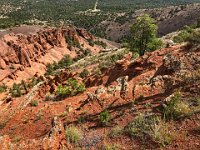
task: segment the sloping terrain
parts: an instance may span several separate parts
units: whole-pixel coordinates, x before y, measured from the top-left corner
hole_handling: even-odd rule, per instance
[[[123,59],[116,61],[116,63],[109,63],[109,66],[97,66],[95,62],[99,59],[101,64],[103,58],[107,61],[113,58],[109,52],[106,58],[107,52],[94,58],[85,58],[79,61],[71,67],[71,71],[68,69],[63,69],[61,73],[51,77],[44,79],[32,88],[28,93],[16,98],[12,98],[8,96],[0,106],[0,121],[1,125],[0,134],[0,147],[3,149],[61,149],[106,149],[110,148],[127,149],[158,149],[162,147],[164,149],[200,149],[199,131],[200,119],[199,113],[200,109],[199,99],[200,93],[200,49],[192,49],[186,45],[177,45],[169,48],[165,48],[149,53],[147,53],[143,56],[132,60],[132,53],[125,54]],[[80,77],[80,71],[88,68],[89,74]],[[155,116],[163,118],[156,120],[156,118],[151,120],[151,116]],[[99,67],[99,73],[90,71]],[[82,84],[85,84],[85,90],[79,90]],[[88,64],[88,60],[95,61]],[[118,49],[116,53],[123,51]]]
[[[112,39],[110,40],[118,41],[127,36],[129,36],[130,32],[130,25],[132,25],[135,19],[136,18],[142,14],[146,13],[149,14],[157,21],[158,25],[158,34],[159,36],[163,36],[169,33],[176,31],[180,29],[186,25],[191,25],[196,23],[196,22],[200,17],[200,4],[196,3],[198,4],[185,5],[181,6],[173,6],[162,8],[147,9],[137,10],[133,12],[127,13],[120,13],[113,19],[109,19],[104,21],[99,24],[99,28],[101,28],[106,31],[105,32],[106,37]]]
[[[86,50],[94,54],[99,52],[103,49],[101,45],[92,44],[99,39],[97,39],[89,33],[83,29],[80,29],[72,27],[62,28],[58,29],[54,28],[45,28],[34,26],[23,26],[19,27],[11,28],[10,30],[2,32],[2,36],[0,42],[1,47],[0,48],[0,82],[4,83],[10,87],[13,83],[13,79],[17,83],[21,82],[21,80],[25,80],[33,76],[37,73],[39,75],[43,75],[46,71],[46,65],[49,63],[57,62],[62,59],[65,55],[69,55],[72,58],[74,58],[85,53]]]

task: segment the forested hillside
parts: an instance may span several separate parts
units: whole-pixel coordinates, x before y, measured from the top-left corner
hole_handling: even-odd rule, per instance
[[[101,11],[92,15],[88,15],[77,13],[81,11],[85,11],[89,9],[93,9],[95,2],[95,0],[53,0],[36,0],[38,1],[32,0],[0,0],[0,28],[5,28],[16,25],[25,23],[28,24],[36,24],[34,23],[42,24],[47,23],[53,25],[60,25],[60,22],[65,23],[71,23],[77,26],[82,27],[89,29],[108,17],[112,18],[115,13],[132,11],[138,9],[143,8],[162,7],[172,5],[178,5],[192,3],[200,2],[200,0],[167,0],[169,1],[163,0],[105,0],[99,0],[98,7]]]

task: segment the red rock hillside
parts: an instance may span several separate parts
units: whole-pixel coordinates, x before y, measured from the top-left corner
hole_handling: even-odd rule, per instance
[[[58,29],[54,28],[49,28],[41,29],[35,33],[27,34],[29,35],[23,34],[19,32],[15,34],[13,33],[8,34],[4,34],[0,40],[0,82],[6,84],[10,87],[13,83],[13,79],[17,83],[23,79],[24,80],[33,76],[36,72],[40,75],[44,74],[46,69],[46,64],[49,63],[58,62],[65,55],[69,55],[73,58],[82,53],[81,51],[86,49],[94,53],[98,53],[102,48],[96,45],[91,46],[88,41],[95,41],[95,37],[83,29],[80,29],[72,27],[68,27],[66,28],[62,28]],[[25,27],[21,26],[18,30],[22,30],[22,33],[24,33]],[[72,42],[76,44],[78,45],[72,45]]]
[[[7,149],[32,150],[39,149],[43,150],[84,149],[91,149],[91,150],[112,148],[125,150],[134,149],[191,149],[196,150],[200,148],[200,125],[200,107],[199,102],[200,90],[200,49],[193,50],[181,44],[149,53],[132,61],[132,54],[125,55],[123,59],[116,62],[114,66],[101,69],[101,73],[90,74],[81,78],[77,72],[80,68],[75,69],[71,72],[68,70],[63,70],[60,74],[44,80],[32,88],[28,93],[17,98],[7,96],[0,106],[0,149],[6,150]],[[2,59],[4,71],[6,71],[10,63],[22,66],[27,66],[41,59],[35,59],[38,54],[34,53],[30,54],[28,50],[23,47],[19,48],[20,38],[27,47],[34,44],[28,44],[30,40],[15,36],[16,40],[7,44],[10,36],[5,37],[4,48],[10,49],[13,54],[13,60],[7,52]],[[80,31],[78,35],[69,30],[46,30],[37,35],[33,36],[31,40],[37,39],[38,51],[34,48],[39,54],[47,53],[52,46],[60,47],[65,46],[64,40],[51,40],[43,45],[43,41],[48,41],[48,33],[57,35],[58,39],[63,39],[64,32],[69,32],[78,40],[88,38],[89,35]],[[72,87],[82,83],[86,84],[86,89],[77,94],[72,93],[69,96],[68,89],[73,92],[78,89]],[[176,118],[167,118],[167,112],[163,115],[163,110],[169,110]],[[157,115],[163,119],[147,121],[153,115]],[[147,116],[144,120],[136,122],[139,116]],[[62,87],[66,91],[67,95],[62,95]],[[17,49],[21,49],[20,54],[15,51]],[[181,101],[175,105],[175,100]],[[84,66],[86,68],[92,66]]]

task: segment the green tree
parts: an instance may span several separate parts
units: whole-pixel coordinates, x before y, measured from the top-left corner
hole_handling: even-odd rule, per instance
[[[148,15],[146,14],[144,14],[136,19],[135,23],[131,26],[131,36],[129,44],[131,51],[133,51],[138,52],[140,56],[144,55],[145,51],[152,51],[161,48],[162,44],[161,39],[160,41],[157,37],[156,39],[157,31],[157,26],[155,20]]]

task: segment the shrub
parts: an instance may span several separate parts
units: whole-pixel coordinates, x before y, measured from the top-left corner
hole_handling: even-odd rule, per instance
[[[72,127],[67,128],[65,132],[66,140],[69,142],[77,144],[81,139],[82,135],[82,132],[78,129],[76,127],[72,126]]]
[[[107,145],[102,145],[100,149],[101,150],[120,150],[120,145],[116,144],[111,145],[105,144]]]
[[[21,83],[21,85],[26,92],[27,94],[28,92],[28,86],[24,80],[22,80]]]
[[[34,100],[35,101],[31,101],[30,104],[30,105],[35,107],[38,106],[38,101]]]
[[[85,121],[85,120],[84,116],[80,116],[77,121],[79,123],[84,123]]]
[[[105,49],[107,46],[107,44],[102,41],[95,41],[94,43],[97,45],[99,45],[103,47]]]
[[[120,136],[123,132],[123,128],[122,128],[118,126],[117,126],[113,128],[112,128],[108,135],[109,137],[114,138]]]
[[[71,78],[70,77],[67,81],[67,85],[59,85],[57,90],[56,91],[56,95],[62,98],[64,98],[68,96],[74,96],[85,91],[86,89],[84,84],[82,83],[79,84],[78,81]]]
[[[7,90],[7,86],[5,84],[1,84],[3,85],[0,85],[0,93],[2,93],[6,91]]]
[[[139,137],[142,139],[146,136],[150,138],[153,141],[157,143],[162,145],[163,146],[170,144],[172,141],[172,137],[168,127],[166,123],[163,121],[157,116],[140,114],[140,115],[135,118],[126,128],[126,131],[130,136],[135,137]]]
[[[65,86],[59,85],[57,90],[56,91],[56,95],[60,97],[65,98],[68,94],[69,96],[71,92],[69,87],[67,86]]]
[[[94,45],[94,41],[92,39],[88,39],[88,41],[89,45],[93,47]]]
[[[86,69],[85,69],[80,73],[80,77],[83,78],[87,77],[89,75],[89,71]]]
[[[45,74],[46,76],[51,75],[53,75],[54,71],[53,64],[52,66],[49,62],[47,65],[47,69]]]
[[[82,83],[77,87],[76,92],[76,94],[81,93],[83,93],[86,89],[84,84]]]
[[[190,33],[190,31],[185,29],[186,30],[181,31],[178,35],[173,38],[173,41],[177,43],[179,43],[183,42],[189,37]]]
[[[174,96],[171,97],[170,101],[167,102],[165,108],[164,106],[163,112],[164,116],[168,119],[175,119],[181,116],[181,115],[188,114],[190,111],[189,105],[187,103],[180,100],[181,96],[180,98],[180,93],[175,93]]]
[[[109,121],[110,121],[111,117],[110,113],[106,110],[100,113],[100,123],[103,125],[108,125]]]
[[[22,94],[20,87],[18,84],[14,83],[12,88],[10,88],[10,92],[13,97],[20,97]]]
[[[47,93],[45,97],[45,101],[50,101],[50,100],[54,101],[56,97],[55,96],[55,95],[48,93]]]
[[[54,75],[54,71],[57,69],[60,69],[65,68],[69,66],[73,63],[73,61],[69,55],[64,55],[64,56],[58,63],[54,62],[53,64],[48,63],[47,65],[47,69],[45,75],[45,76]]]
[[[189,37],[185,40],[188,42],[194,47],[195,47],[199,48],[200,46],[199,47],[200,43],[200,31],[198,30],[193,32],[188,36]]]

